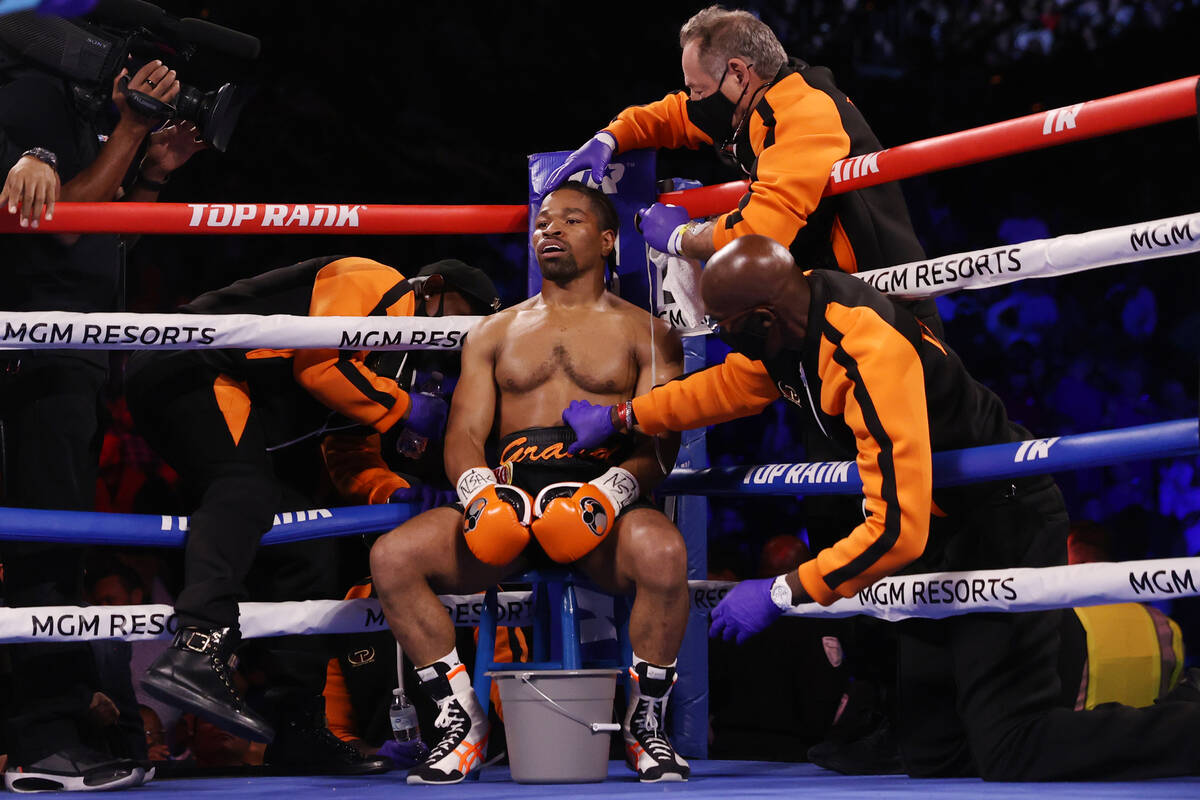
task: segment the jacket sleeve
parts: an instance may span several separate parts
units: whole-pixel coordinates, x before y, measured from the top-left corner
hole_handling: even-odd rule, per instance
[[[323,692],[325,703],[326,725],[333,734],[343,741],[349,741],[361,738],[354,717],[349,691],[338,658],[333,658],[328,662],[325,686]]]
[[[322,452],[328,473],[339,495],[348,501],[361,504],[380,504],[388,502],[391,494],[398,489],[410,487],[410,483],[390,469],[382,457],[380,434],[353,430],[329,434],[322,443]]]
[[[349,688],[337,657],[330,659],[327,665],[326,683],[323,692],[325,703],[326,724],[330,731],[344,742],[362,738],[354,715]],[[360,583],[350,588],[345,598],[349,600],[369,597],[371,593],[371,583]]]
[[[862,479],[866,518],[850,534],[800,566],[797,574],[808,593],[823,606],[852,595],[881,578],[897,572],[920,556],[926,546],[931,508],[932,460],[923,368],[919,356],[909,341],[871,309],[830,304],[825,313],[833,336],[822,335],[819,360],[822,408],[828,415],[841,416],[855,435],[857,446],[856,462]]]
[[[675,149],[685,147],[695,149],[711,142],[711,138],[689,121],[686,109],[687,94],[682,91],[665,96],[662,100],[644,105],[625,108],[605,129],[617,140],[617,151],[622,152],[642,148],[662,148]]]
[[[736,210],[719,217],[713,228],[713,247],[719,249],[737,237],[749,234],[762,234],[785,244],[793,242],[822,197],[834,163],[849,154],[850,141],[834,101],[827,95],[810,87],[797,76],[787,90],[775,99],[775,126],[767,129],[756,112],[752,119],[751,135],[758,157],[749,189]]]
[[[296,350],[293,368],[295,379],[314,397],[328,407],[357,422],[385,432],[406,414],[410,403],[408,395],[393,380],[375,375],[364,363],[366,351],[355,352],[332,349]],[[369,259],[350,257],[334,261],[322,268],[315,278],[309,310],[309,316],[412,316],[415,298],[400,273],[392,268]]]
[[[723,363],[659,386],[633,400],[633,407],[638,426],[646,433],[655,434],[667,430],[679,431],[702,427],[758,413],[780,396],[780,391],[760,361],[753,361],[738,353],[730,353]]]

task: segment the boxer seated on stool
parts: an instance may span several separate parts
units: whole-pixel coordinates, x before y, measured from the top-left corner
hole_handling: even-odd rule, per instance
[[[417,666],[422,686],[442,709],[435,724],[441,737],[426,762],[409,772],[408,783],[455,783],[482,763],[489,726],[455,650],[453,625],[434,593],[476,592],[527,569],[554,562],[574,565],[605,592],[635,595],[628,628],[634,654],[624,736],[630,762],[643,781],[685,780],[690,769],[664,735],[665,708],[688,615],[685,545],[678,529],[642,497],[673,467],[679,439],[636,435],[600,448],[574,452],[572,432],[561,423],[561,408],[582,394],[602,403],[620,402],[681,374],[681,342],[666,324],[605,290],[605,261],[615,246],[617,221],[611,202],[601,193],[572,181],[545,197],[531,237],[543,278],[541,294],[478,322],[463,348],[461,377],[454,394],[445,443],[446,474],[454,477],[461,504],[429,510],[379,540],[371,552],[372,572],[382,607],[398,642]],[[493,471],[485,460],[485,442],[494,431],[500,436],[500,467]]]

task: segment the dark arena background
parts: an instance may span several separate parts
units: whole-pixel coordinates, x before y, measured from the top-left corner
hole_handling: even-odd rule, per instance
[[[704,2],[437,2],[229,0],[206,2],[158,1],[171,15],[204,18],[260,38],[262,55],[252,63],[217,57],[202,48],[178,77],[205,90],[230,80],[254,90],[226,153],[201,152],[174,175],[159,200],[172,203],[525,204],[528,154],[577,148],[623,108],[682,88],[677,30]],[[724,5],[752,10],[775,30],[790,55],[829,68],[886,148],[1197,74],[1200,0],[762,0]],[[974,376],[1002,397],[1011,417],[1038,436],[1059,436],[1196,417],[1200,398],[1200,256],[1193,253],[938,298],[947,338]],[[901,183],[919,237],[930,257],[1184,214],[1198,209],[1200,130],[1194,117],[908,179]],[[129,311],[166,312],[207,290],[325,253],[375,258],[407,274],[442,258],[459,258],[490,273],[506,306],[526,298],[526,236],[517,234],[457,236],[143,236],[127,257],[126,304]],[[715,797],[819,793],[826,797],[927,795],[1021,797],[1037,792],[1062,797],[1139,796],[1137,785],[1039,787],[864,777],[844,778],[805,763],[730,767],[731,760],[803,762],[808,740],[755,725],[778,701],[763,687],[755,713],[744,711],[736,741],[710,733],[711,763],[699,762],[691,782],[666,790]],[[1200,463],[1192,455],[1056,473],[1074,524],[1094,532],[1117,561],[1200,555]],[[709,502],[708,576],[723,580],[759,577],[767,541],[780,534],[806,534],[803,498],[753,496]],[[128,470],[144,472],[144,489],[103,510],[155,514],[186,514],[170,474],[130,430],[117,369],[110,390],[111,446],[130,456],[102,463],[102,476],[114,489]],[[713,466],[805,461],[799,431],[790,427],[781,401],[762,415],[708,430],[707,449]],[[367,795],[408,789],[397,779],[274,779],[267,784],[237,773],[211,782],[154,782],[137,796],[185,789],[239,796],[342,790]],[[447,796],[609,795],[663,790],[637,784],[613,765],[622,782],[582,787],[527,787],[493,780],[441,790]],[[657,176],[711,184],[741,179],[708,152],[660,151]],[[1155,604],[1181,626],[1189,667],[1200,666],[1200,600],[1185,598]],[[730,658],[712,650],[711,714],[752,694],[722,688],[746,678],[720,669]],[[347,586],[366,573],[365,548],[348,546],[340,575]],[[164,584],[179,583],[182,559],[172,554],[161,562]],[[1197,788],[1193,778],[1162,789],[1183,797]],[[708,343],[710,362],[725,352],[716,341]],[[798,674],[788,696],[807,691]]]

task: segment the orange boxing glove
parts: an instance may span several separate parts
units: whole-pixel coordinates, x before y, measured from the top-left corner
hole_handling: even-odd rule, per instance
[[[549,557],[559,563],[570,563],[588,554],[610,533],[620,512],[640,495],[640,488],[636,479],[629,471],[614,466],[594,481],[583,484],[573,482],[552,484],[541,490],[534,504],[535,518],[531,526],[532,532]]]
[[[476,467],[465,471],[456,483],[456,490],[465,510],[462,526],[465,540],[472,553],[483,562],[495,566],[503,566],[512,562],[529,542],[532,499],[526,492],[515,486],[499,483],[490,469]]]

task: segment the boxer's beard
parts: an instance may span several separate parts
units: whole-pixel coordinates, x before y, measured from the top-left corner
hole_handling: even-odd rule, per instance
[[[550,261],[539,261],[542,278],[558,283],[566,282],[578,277],[581,271],[577,262],[571,254],[565,253],[558,258]]]

